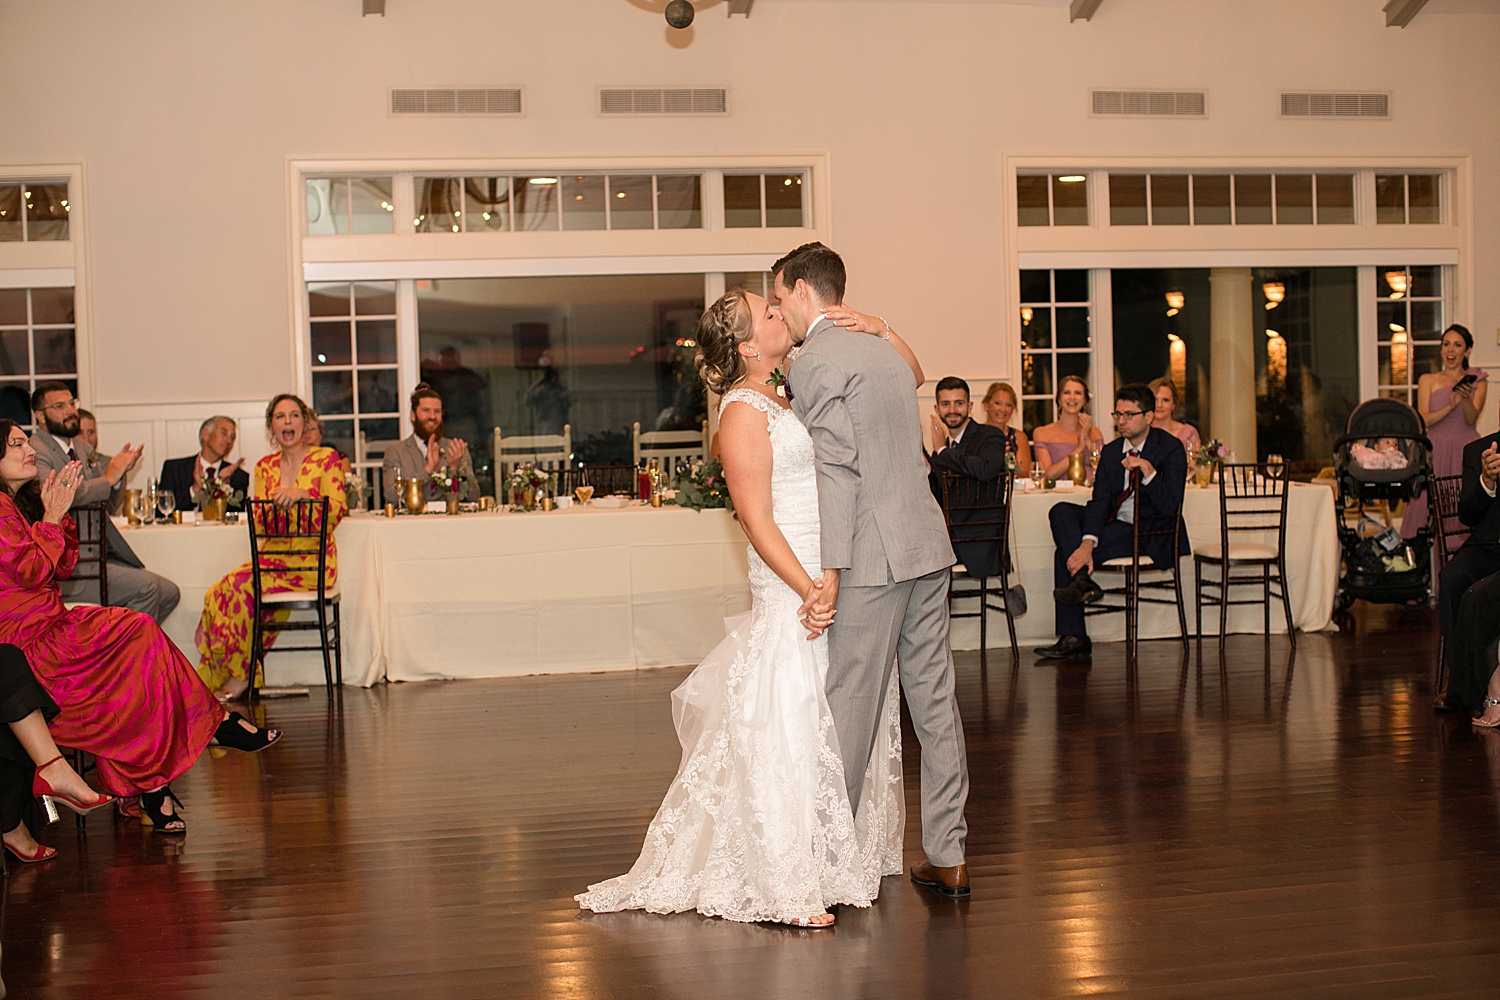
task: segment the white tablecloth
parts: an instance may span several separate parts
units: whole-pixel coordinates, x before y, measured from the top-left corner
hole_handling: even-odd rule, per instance
[[[364,514],[348,517],[337,530],[346,683],[551,673],[696,663],[723,637],[722,620],[749,607],[744,535],[728,512],[632,507],[615,510],[576,507],[566,511],[387,518]],[[248,557],[247,528],[228,524],[126,528],[128,541],[149,568],[177,582],[183,601],[164,626],[169,635],[196,664],[194,635],[208,587]],[[1322,486],[1297,486],[1292,494],[1288,546],[1294,619],[1300,630],[1319,630],[1328,624],[1339,565],[1332,492]],[[1052,542],[1046,513],[1055,502],[1086,503],[1088,492],[1017,493],[1012,581],[1026,585],[1031,610],[1016,623],[1024,644],[1049,641],[1053,634]],[[1192,543],[1218,540],[1218,491],[1188,489],[1184,517]],[[272,654],[267,663],[269,683],[322,683],[321,658],[315,654]],[[1142,615],[1142,637],[1176,635],[1176,616],[1172,608],[1145,606]],[[1123,615],[1090,619],[1090,633],[1100,641],[1123,638]],[[1234,608],[1229,622],[1234,631],[1261,631],[1260,608]],[[978,648],[978,621],[954,621],[954,648]],[[1193,623],[1191,558],[1182,562],[1190,630]],[[990,621],[992,649],[1006,645],[1004,620],[997,614]],[[1272,631],[1285,631],[1279,609],[1273,608]],[[1213,609],[1205,614],[1205,631],[1217,631]]]

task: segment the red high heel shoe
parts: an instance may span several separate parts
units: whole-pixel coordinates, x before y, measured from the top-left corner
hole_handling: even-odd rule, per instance
[[[9,844],[4,844],[4,849],[23,863],[35,863],[50,860],[58,855],[56,849],[41,844],[37,844],[37,851],[31,856],[24,855]]]
[[[83,816],[111,804],[116,800],[114,796],[100,792],[98,801],[92,804],[85,804],[66,795],[53,790],[48,781],[42,777],[41,770],[64,758],[61,754],[37,768],[32,785],[33,796],[41,798],[49,823],[56,822],[59,816],[56,806],[62,804],[77,814]],[[25,859],[20,860],[44,860],[41,858]]]

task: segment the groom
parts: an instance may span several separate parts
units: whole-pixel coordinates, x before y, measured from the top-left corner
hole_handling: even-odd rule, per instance
[[[949,573],[954,557],[941,512],[928,487],[913,373],[894,348],[879,337],[838,328],[820,314],[823,309],[842,304],[846,271],[839,255],[819,242],[799,247],[774,264],[775,293],[792,336],[803,345],[788,373],[792,407],[813,439],[816,455],[823,574],[822,604],[838,606],[837,625],[830,630],[827,696],[843,757],[850,803],[855,812],[880,721],[880,711],[893,657],[898,661],[901,684],[922,750],[921,780],[923,843],[928,862],[911,868],[913,882],[953,897],[970,895],[964,855],[968,780],[962,726],[956,702],[947,599]]]

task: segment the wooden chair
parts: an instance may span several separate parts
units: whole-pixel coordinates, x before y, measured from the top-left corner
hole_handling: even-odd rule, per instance
[[[504,483],[506,479],[517,466],[529,463],[535,467],[549,471],[571,468],[572,454],[571,425],[565,425],[561,435],[536,435],[504,437],[501,427],[494,428],[492,435],[492,464],[495,474],[495,496],[497,503],[509,502]]]
[[[1141,515],[1141,504],[1137,503],[1132,525],[1132,555],[1113,558],[1096,565],[1095,572],[1117,572],[1123,574],[1122,586],[1104,589],[1104,596],[1097,604],[1085,606],[1085,617],[1124,612],[1126,620],[1127,661],[1135,661],[1138,644],[1140,603],[1175,604],[1179,620],[1179,637],[1185,653],[1189,649],[1178,553],[1182,523],[1181,512],[1171,515]],[[1168,566],[1158,566],[1152,558],[1142,554],[1143,542],[1154,538],[1170,539],[1172,558]],[[1129,488],[1139,499],[1140,493],[1140,473],[1132,469]],[[1173,598],[1150,596],[1151,591],[1173,591]],[[1111,603],[1111,597],[1119,599],[1120,603]]]
[[[638,491],[636,467],[622,464],[607,464],[556,470],[554,474],[557,479],[557,496],[572,496],[577,486],[588,485],[594,486],[594,496],[599,497],[622,493],[634,497]]]
[[[1469,533],[1470,529],[1458,521],[1458,508],[1463,478],[1461,474],[1449,476],[1432,476],[1428,485],[1429,523],[1437,550],[1436,571],[1440,573],[1457,552],[1457,545],[1450,547],[1450,539]],[[1434,691],[1443,691],[1446,681],[1445,643],[1440,633],[1435,676]]]
[[[706,461],[709,449],[706,419],[700,431],[661,431],[641,432],[639,422],[633,423],[633,464],[638,467],[646,460],[654,458],[659,459],[663,470],[670,478],[679,463],[691,463],[695,461]]]
[[[284,510],[269,500],[247,500],[253,587],[251,669],[263,673],[266,653],[321,650],[329,694],[342,684],[340,598],[339,588],[327,585],[328,498],[299,500]],[[284,631],[318,631],[320,646],[268,647],[265,638]],[[274,587],[302,583],[301,574],[315,572],[315,588],[273,591]],[[290,620],[290,612],[313,612],[312,620]],[[297,563],[299,568],[286,568],[285,562]],[[286,618],[275,617],[282,612],[288,613]]]
[[[390,439],[369,440],[365,432],[360,430],[355,447],[354,469],[369,479],[372,492],[370,498],[370,509],[379,510],[387,500],[383,495],[383,486],[382,463],[386,451],[398,444],[400,440]],[[393,502],[400,503],[399,498],[388,498]]]
[[[77,566],[67,579],[71,581],[98,581],[99,596],[97,601],[81,600],[67,602],[65,606],[69,609],[80,606],[108,606],[108,586],[107,577],[108,543],[105,525],[109,515],[105,504],[101,502],[73,508],[72,513],[78,532],[79,552]]]
[[[1295,650],[1296,634],[1289,598],[1285,552],[1286,530],[1290,485],[1286,464],[1250,463],[1220,463],[1220,541],[1194,547],[1195,589],[1199,640],[1202,633],[1202,610],[1205,603],[1219,607],[1219,648],[1222,656],[1226,643],[1228,607],[1238,605],[1263,604],[1265,635],[1269,637],[1270,604],[1273,594],[1281,599],[1290,643]],[[1257,585],[1263,590],[1260,599],[1231,600],[1231,587]],[[1203,567],[1218,567],[1219,580],[1204,579]],[[1257,573],[1234,575],[1235,568],[1259,569]],[[1206,595],[1204,587],[1215,588],[1215,593]]]
[[[1010,587],[1009,580],[1010,558],[1009,534],[1012,503],[1013,477],[1005,473],[992,482],[982,482],[966,476],[944,471],[941,477],[940,500],[950,539],[957,555],[960,546],[994,545],[998,553],[998,590],[990,589],[988,582],[992,577],[961,563],[954,566],[950,578],[948,598],[951,618],[979,618],[981,665],[986,665],[988,611],[998,611],[1004,613],[1009,633],[1013,662],[1019,662],[1019,650],[1012,610],[1009,606]],[[975,611],[953,612],[953,602],[977,598],[978,604]],[[966,582],[978,585],[960,589],[954,585]]]

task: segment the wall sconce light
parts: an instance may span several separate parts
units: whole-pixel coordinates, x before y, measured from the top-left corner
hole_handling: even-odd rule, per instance
[[[1390,289],[1389,299],[1398,299],[1404,296],[1408,289],[1407,273],[1403,270],[1396,270],[1384,273],[1384,278]]]
[[[1179,291],[1170,291],[1165,294],[1165,298],[1169,308],[1166,315],[1170,317],[1177,315],[1184,306],[1185,300],[1184,292]]]
[[[1268,282],[1263,284],[1263,292],[1266,298],[1265,309],[1270,310],[1275,308],[1285,299],[1285,285],[1281,282]]]

